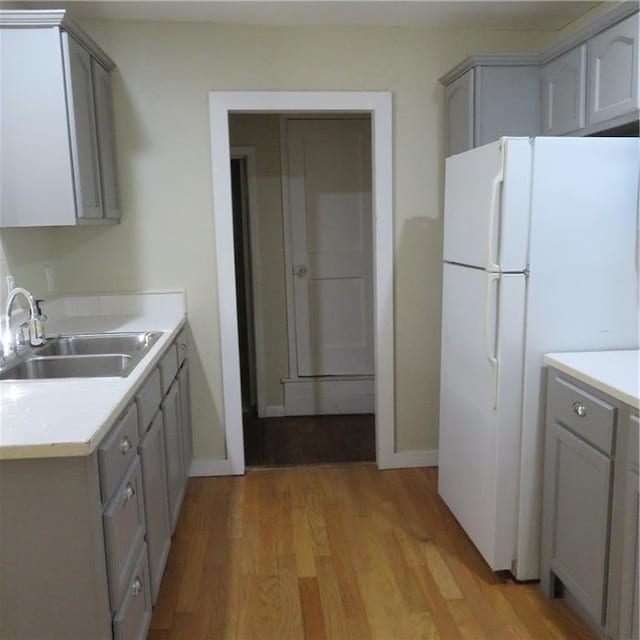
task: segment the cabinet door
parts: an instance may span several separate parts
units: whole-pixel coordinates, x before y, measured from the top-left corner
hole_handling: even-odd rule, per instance
[[[99,64],[96,60],[92,59],[91,64],[95,103],[95,112],[97,125],[98,143],[98,148],[101,176],[102,192],[104,208],[104,217],[111,219],[120,219],[120,206],[116,167],[115,138],[115,129],[114,124],[110,73]]]
[[[585,127],[586,81],[586,45],[581,45],[556,58],[544,66],[541,71],[542,87],[542,135],[560,135],[567,134]]]
[[[152,602],[155,603],[158,593],[170,546],[170,533],[169,510],[167,491],[167,479],[165,463],[165,450],[163,420],[162,412],[158,412],[155,417],[149,430],[145,435],[139,448],[139,452],[142,465],[142,471],[146,525],[146,534]]]
[[[489,65],[476,67],[475,74],[474,99],[475,103],[474,124],[474,146],[478,147],[496,140],[504,136],[534,136],[539,133],[540,123],[540,74],[538,65]]]
[[[182,441],[185,479],[188,477],[193,457],[191,412],[190,395],[189,362],[187,359],[183,365],[179,373],[178,378],[180,393],[182,437]]]
[[[640,516],[639,507],[640,497],[638,467],[638,432],[640,428],[640,421],[637,416],[631,416],[629,423],[629,441],[626,474],[623,544],[622,549],[622,577],[620,604],[619,627],[618,637],[623,638],[637,640],[640,634],[638,620],[638,602],[640,595],[638,582],[640,569],[639,558],[639,520]]]
[[[167,485],[171,531],[175,530],[184,491],[184,480],[180,420],[179,387],[175,380],[161,405],[164,423],[165,453],[167,476]]]
[[[557,423],[548,423],[547,428],[552,429],[548,435],[545,456],[545,476],[543,534],[543,589],[551,574],[557,576],[578,601],[599,625],[603,623],[606,588],[606,572],[608,564],[611,469],[610,459]]]
[[[65,61],[65,78],[67,86],[67,97],[70,137],[72,152],[76,202],[76,214],[78,218],[103,218],[103,210],[99,166],[97,128],[95,116],[90,54],[71,37],[66,33],[62,33]]]
[[[471,69],[446,87],[447,133],[447,156],[453,155],[473,148],[474,144],[474,70]]]
[[[589,125],[605,122],[616,117],[631,113],[638,107],[638,15],[635,14],[592,38],[588,44],[588,66],[589,70],[587,119]]]

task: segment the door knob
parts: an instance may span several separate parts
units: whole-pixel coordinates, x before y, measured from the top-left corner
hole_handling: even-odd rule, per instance
[[[307,270],[306,266],[298,266],[294,271],[294,275],[299,278],[303,278],[307,274]]]

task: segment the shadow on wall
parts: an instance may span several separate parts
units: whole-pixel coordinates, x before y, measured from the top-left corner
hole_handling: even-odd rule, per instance
[[[440,360],[442,251],[442,219],[415,217],[402,222],[397,237],[395,260],[396,294],[395,328],[396,342],[396,362],[402,365],[396,367],[396,450],[436,449],[438,432]],[[420,340],[416,343],[414,336],[420,336]]]

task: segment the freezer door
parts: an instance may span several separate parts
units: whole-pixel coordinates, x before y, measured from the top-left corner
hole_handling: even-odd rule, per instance
[[[531,147],[529,138],[505,138],[495,142],[446,159],[444,230],[444,261],[473,266],[495,271],[524,271],[527,265],[531,164]]]
[[[487,562],[493,570],[510,569],[515,556],[521,412],[521,392],[526,278],[522,274],[496,276],[474,268],[445,264],[443,278],[443,310],[439,444],[439,493]]]

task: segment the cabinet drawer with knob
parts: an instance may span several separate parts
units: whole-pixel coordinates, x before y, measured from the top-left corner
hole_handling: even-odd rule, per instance
[[[124,473],[137,453],[137,449],[139,438],[137,407],[133,403],[122,415],[113,429],[100,446],[98,452],[101,493],[103,503],[107,502],[112,496]]]
[[[152,607],[150,595],[150,585],[146,546],[143,545],[137,557],[134,569],[129,577],[123,599],[113,619],[114,640],[142,640],[146,637],[150,622]]]
[[[555,374],[550,380],[549,393],[549,410],[554,413],[553,419],[572,431],[583,439],[608,455],[612,455],[613,451],[615,414],[616,410],[612,405],[570,382],[559,375]]]
[[[142,476],[139,458],[137,456],[104,512],[103,519],[111,607],[114,611],[122,599],[126,587],[126,583],[136,561],[139,550],[144,541],[145,527]]]
[[[178,367],[181,367],[184,362],[188,357],[189,353],[189,338],[187,334],[187,329],[183,328],[177,337],[176,342],[178,349]]]

